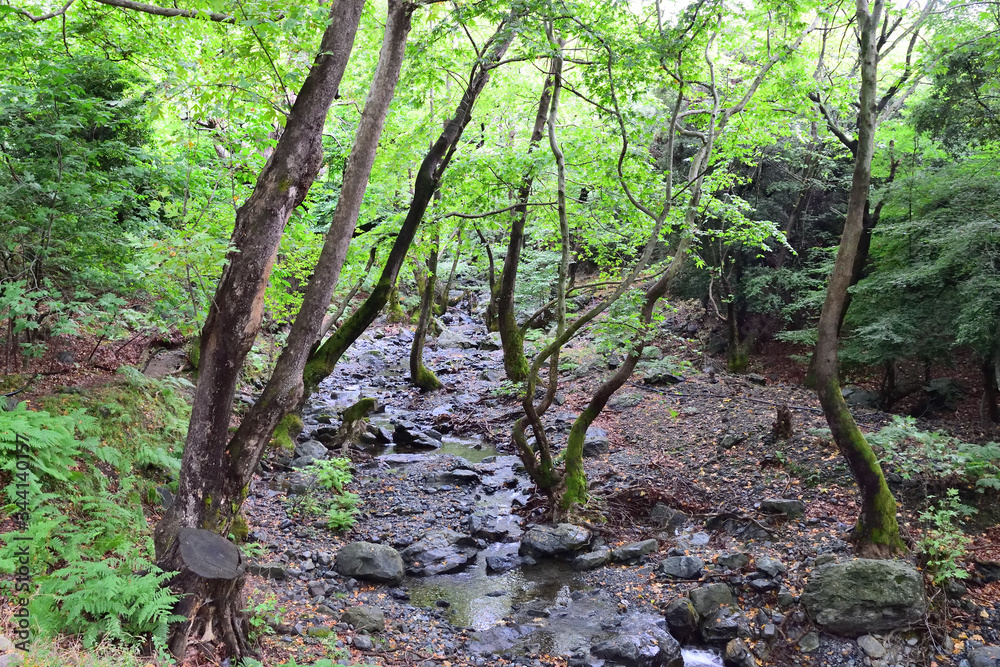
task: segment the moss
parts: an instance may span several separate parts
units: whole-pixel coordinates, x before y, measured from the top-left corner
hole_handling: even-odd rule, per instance
[[[374,398],[366,397],[361,399],[356,403],[343,411],[341,416],[344,423],[352,423],[364,418],[375,408],[376,402]]]
[[[246,519],[240,514],[235,514],[232,524],[230,528],[230,532],[237,543],[243,543],[247,540],[250,530]]]
[[[423,391],[430,391],[440,389],[443,385],[434,373],[421,364],[417,373],[417,377],[411,378],[413,384]]]
[[[301,418],[298,414],[290,413],[280,421],[275,430],[270,441],[269,445],[288,453],[293,452],[295,446],[294,437],[303,430],[303,423]]]
[[[199,369],[200,357],[200,336],[194,336],[188,344],[187,350],[188,360],[192,368],[197,371]]]
[[[567,440],[567,445],[564,453],[565,461],[564,491],[560,502],[562,509],[567,510],[574,504],[585,504],[588,498],[587,489],[587,478],[583,463],[583,447],[587,430],[598,414],[589,408],[583,411],[573,424]]]

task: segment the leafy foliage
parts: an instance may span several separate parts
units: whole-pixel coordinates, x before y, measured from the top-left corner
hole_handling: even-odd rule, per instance
[[[953,488],[947,490],[945,497],[941,498],[936,505],[921,513],[919,518],[928,526],[918,542],[918,547],[925,558],[935,584],[939,584],[949,579],[965,579],[970,575],[962,565],[968,547],[973,540],[964,534],[958,522],[962,518],[971,516],[976,510],[960,502],[958,490]]]

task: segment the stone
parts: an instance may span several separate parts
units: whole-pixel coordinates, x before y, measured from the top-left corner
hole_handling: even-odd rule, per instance
[[[757,578],[747,579],[747,585],[756,592],[768,592],[777,591],[780,587],[778,583],[757,573]]]
[[[502,573],[513,569],[521,565],[522,559],[516,554],[504,554],[496,555],[492,554],[486,556],[486,567],[488,573]]]
[[[334,565],[334,569],[340,574],[346,577],[376,582],[398,584],[403,578],[405,573],[403,561],[399,552],[389,546],[364,542],[356,542],[342,547],[337,553]]]
[[[863,635],[857,639],[857,643],[868,656],[873,659],[878,659],[884,657],[886,654],[886,649],[877,639],[870,635]]]
[[[606,548],[601,548],[594,551],[581,554],[575,557],[572,563],[573,570],[584,571],[595,569],[603,566],[612,561],[612,552]]]
[[[615,629],[615,636],[600,642],[591,647],[591,654],[606,661],[606,665],[620,665],[624,667],[683,667],[684,663],[679,643],[665,630],[657,624],[663,622],[647,614],[638,614],[625,618],[619,627]]]
[[[411,422],[404,421],[400,421],[396,423],[393,433],[393,443],[406,447],[429,449],[435,449],[440,448],[442,444],[440,440],[434,438],[425,430],[421,429]]]
[[[494,508],[479,508],[466,519],[465,527],[469,534],[475,538],[483,539],[493,542],[502,542],[510,540],[512,533],[517,534],[520,518],[514,515],[501,517]]]
[[[23,660],[21,656],[17,654],[9,654],[5,655],[0,655],[0,667],[16,667],[23,664]]]
[[[667,626],[672,635],[682,642],[689,643],[695,636],[698,630],[698,615],[689,598],[680,598],[670,603],[666,608],[664,613]]]
[[[353,645],[357,650],[367,651],[371,650],[374,646],[373,640],[371,638],[364,635],[357,635],[353,637]]]
[[[629,394],[617,395],[608,401],[608,407],[614,410],[622,410],[636,407],[641,403],[643,399],[641,395],[633,393]]]
[[[983,646],[971,649],[967,652],[970,667],[1000,667],[1000,647],[994,646]]]
[[[798,642],[798,645],[801,650],[806,653],[814,651],[820,647],[819,635],[815,632],[810,632],[802,636],[802,637]]]
[[[550,525],[536,525],[529,529],[523,536],[519,550],[519,554],[535,557],[566,557],[583,548],[589,543],[591,536],[590,531],[582,527],[566,523],[561,523],[554,526]]]
[[[654,553],[660,548],[657,539],[649,539],[638,542],[631,543],[615,549],[612,552],[612,559],[617,562],[625,562],[637,559],[650,554]]]
[[[346,623],[354,627],[356,632],[382,632],[385,628],[385,616],[383,610],[374,606],[364,605],[360,605],[346,609],[340,618],[341,622]]]
[[[817,567],[831,563],[836,562],[836,556],[833,554],[828,552],[817,555],[815,559],[815,566]]]
[[[942,587],[948,599],[959,599],[963,597],[967,594],[967,587],[958,580],[953,578],[947,580],[943,583]]]
[[[285,565],[272,563],[266,564],[251,564],[247,567],[250,574],[274,580],[284,580],[288,578],[288,571]]]
[[[728,605],[733,606],[735,602],[732,591],[728,585],[724,583],[715,583],[693,589],[689,592],[689,596],[694,607],[700,616],[706,616],[721,606]]]
[[[469,349],[475,346],[473,342],[464,336],[448,329],[444,329],[437,339],[437,347],[440,349]]]
[[[822,629],[852,638],[873,632],[886,632],[911,626],[921,621],[927,608],[922,575],[910,563],[894,560],[855,559],[826,565],[813,570],[805,586],[801,601],[810,615]]]
[[[785,565],[776,559],[766,556],[756,556],[755,561],[756,571],[765,574],[769,577],[774,578],[788,571]]]
[[[449,529],[438,529],[427,532],[416,542],[404,549],[400,554],[406,565],[406,571],[410,574],[420,576],[429,576],[460,571],[474,561],[478,550],[472,543],[471,538]]]
[[[806,507],[804,501],[793,499],[765,499],[760,502],[760,510],[767,513],[782,514],[791,518],[798,518],[804,516]]]
[[[316,440],[308,440],[295,446],[293,459],[291,465],[296,468],[302,468],[317,460],[322,460],[328,457],[328,451],[325,445]]]
[[[702,618],[700,626],[703,641],[714,646],[724,646],[730,641],[737,638],[740,633],[741,625],[746,625],[746,621],[739,610],[729,606],[722,606]]]
[[[673,556],[665,559],[658,564],[658,570],[663,574],[680,579],[699,579],[705,564],[702,559],[692,556]]]
[[[984,584],[1000,581],[1000,562],[985,560],[975,560],[974,567],[976,572]]]
[[[878,392],[865,390],[857,387],[846,386],[841,389],[842,395],[848,405],[856,407],[877,408],[882,404],[882,397]]]
[[[728,667],[741,667],[746,664],[747,658],[751,656],[748,648],[742,640],[737,638],[729,641],[726,645],[724,650],[723,657],[724,664]],[[751,663],[753,662],[751,657]]]
[[[331,628],[326,626],[310,626],[305,633],[308,637],[319,638],[321,639],[329,637],[333,632]]]
[[[688,518],[684,513],[674,509],[663,503],[657,502],[650,511],[650,519],[654,526],[661,529],[676,529],[684,525]]]
[[[487,351],[494,351],[502,349],[502,340],[499,332],[489,332],[481,341],[478,346],[480,350]]]
[[[739,552],[728,552],[718,556],[717,561],[718,564],[730,570],[739,570],[746,566],[749,562],[749,558],[746,554]]]
[[[608,453],[610,446],[607,432],[603,429],[592,427],[587,430],[583,447],[583,458],[589,458],[599,456]]]

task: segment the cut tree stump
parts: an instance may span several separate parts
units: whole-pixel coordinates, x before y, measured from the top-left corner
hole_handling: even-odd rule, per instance
[[[182,528],[163,563],[179,573],[169,582],[172,589],[189,593],[175,605],[174,613],[187,618],[174,628],[169,641],[170,651],[179,658],[183,657],[190,638],[205,644],[221,638],[232,654],[241,657],[255,654],[249,645],[248,636],[249,624],[242,612],[243,606],[242,592],[247,569],[243,556],[236,545],[214,532],[202,529]]]

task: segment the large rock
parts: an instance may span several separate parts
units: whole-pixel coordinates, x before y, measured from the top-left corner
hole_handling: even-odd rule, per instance
[[[689,592],[689,596],[695,609],[701,617],[707,616],[721,606],[727,605],[732,606],[735,602],[732,591],[728,585],[724,583],[715,583],[693,589]]]
[[[395,426],[393,433],[393,442],[398,445],[406,447],[429,449],[436,449],[441,447],[441,441],[431,436],[428,431],[421,429],[413,423],[401,420]]]
[[[675,578],[684,579],[699,579],[705,564],[702,559],[692,556],[671,556],[659,562],[658,569],[661,573]]]
[[[291,466],[298,468],[305,467],[314,461],[326,459],[328,455],[328,451],[325,445],[316,440],[309,440],[296,445],[294,451],[294,457]]]
[[[855,559],[848,561],[825,565],[815,569],[810,576],[800,599],[811,617],[826,631],[851,637],[856,637],[874,632],[885,632],[910,626],[922,620],[927,606],[922,578],[919,572],[907,562],[892,560]]]
[[[741,628],[747,625],[746,621],[740,610],[729,606],[722,606],[701,620],[701,632],[703,640],[710,645],[722,647],[732,640],[737,638],[741,633]]]
[[[620,665],[624,667],[683,667],[684,663],[679,643],[671,634],[661,627],[663,621],[643,614],[637,614],[624,619],[612,638],[597,643],[590,649],[593,655],[606,661],[606,665]]]
[[[444,329],[437,339],[437,347],[441,349],[451,348],[468,349],[475,346],[473,342],[464,336],[450,330]]]
[[[767,513],[782,514],[792,518],[798,518],[804,516],[806,507],[803,501],[795,499],[763,499],[760,504],[760,510]]]
[[[680,598],[670,603],[666,608],[664,613],[666,622],[670,632],[681,641],[687,643],[691,642],[698,630],[698,615],[692,604],[688,598]]]
[[[381,632],[385,630],[385,619],[384,612],[380,609],[376,607],[365,605],[348,608],[341,616],[341,622],[354,626],[355,631]]]
[[[663,503],[658,502],[650,509],[650,520],[653,525],[660,528],[674,530],[683,526],[687,520],[687,516],[683,513]]]
[[[603,429],[591,427],[586,431],[585,440],[583,446],[583,458],[590,458],[602,455],[608,453],[610,444],[607,432]]]
[[[576,556],[572,562],[573,569],[579,571],[585,571],[595,569],[603,566],[609,563],[612,559],[612,552],[605,547],[591,552],[584,553]]]
[[[625,562],[638,559],[644,556],[655,553],[659,549],[659,545],[657,539],[649,539],[641,541],[627,544],[613,550],[612,555],[613,560],[617,562]]]
[[[364,542],[356,542],[345,546],[338,551],[336,558],[334,568],[338,573],[346,577],[382,583],[398,583],[404,578],[404,567],[402,558],[396,550],[388,546]]]
[[[562,523],[554,526],[548,525],[537,525],[528,530],[522,538],[519,554],[535,557],[566,557],[582,549],[589,543],[592,534],[586,529],[569,523]]]
[[[968,655],[968,659],[971,667],[1000,667],[1000,647],[992,646],[984,646],[969,650]]]
[[[413,575],[426,576],[455,572],[463,569],[475,560],[478,549],[472,545],[470,538],[450,529],[428,531],[421,539],[404,549],[400,554],[406,565],[407,572]]]

